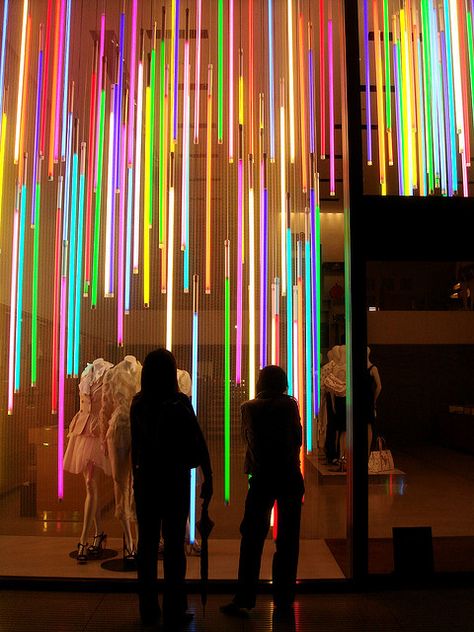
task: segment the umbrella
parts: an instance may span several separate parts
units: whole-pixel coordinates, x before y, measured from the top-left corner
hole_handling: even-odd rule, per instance
[[[201,600],[203,608],[203,614],[205,611],[205,606],[207,602],[208,567],[208,538],[215,524],[209,516],[208,509],[209,501],[204,500],[202,504],[200,520],[196,524],[201,536],[201,551],[200,562],[201,584]]]

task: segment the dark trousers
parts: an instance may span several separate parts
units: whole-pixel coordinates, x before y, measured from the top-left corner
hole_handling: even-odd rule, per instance
[[[161,533],[164,543],[163,561],[164,573],[164,585],[163,606],[164,616],[172,617],[185,611],[187,607],[185,584],[186,564],[184,545],[187,518],[189,507],[189,476],[187,482],[167,491],[163,496],[155,488],[146,490],[135,488],[136,508],[138,527],[137,569],[140,609],[142,616],[159,614],[157,582],[157,567],[159,543]]]
[[[271,511],[275,501],[277,502],[277,529],[276,550],[273,557],[272,571],[274,602],[278,605],[287,605],[294,601],[299,548],[301,508],[304,486],[301,474],[298,470],[283,479],[278,480],[256,476],[251,477],[246,500],[244,517],[240,527],[241,539],[238,579],[238,588],[234,601],[239,605],[250,608],[255,606],[257,589],[264,543],[269,530]]]

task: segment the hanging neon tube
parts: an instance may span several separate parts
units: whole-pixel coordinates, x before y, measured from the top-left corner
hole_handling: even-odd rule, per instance
[[[329,122],[330,166],[330,181],[329,190],[330,196],[335,196],[335,146],[334,111],[334,74],[333,51],[333,24],[332,19],[328,19],[328,55],[329,77]]]
[[[15,204],[13,222],[12,262],[11,269],[10,311],[9,340],[8,380],[8,416],[13,414],[15,384],[15,342],[16,320],[17,316],[16,309],[18,254],[19,231],[20,213],[20,184],[17,182],[15,193]]]
[[[185,293],[189,292],[189,185],[189,176],[190,144],[189,140],[190,132],[190,74],[189,51],[189,33],[188,29],[189,11],[187,8],[186,13],[186,24],[184,52],[184,83],[183,106],[183,161],[181,191],[181,248],[184,254],[183,277],[183,290]]]
[[[194,90],[195,88],[194,103],[194,142],[196,145],[199,141],[199,129],[200,107],[200,85],[201,63],[201,40],[202,18],[202,0],[196,0],[196,36],[195,59],[195,83]]]
[[[84,272],[84,283],[83,294],[87,297],[91,280],[91,238],[92,216],[92,201],[94,182],[94,162],[95,140],[96,118],[99,119],[99,110],[96,111],[97,94],[100,93],[101,85],[97,81],[98,64],[102,65],[98,58],[98,43],[94,42],[94,48],[93,63],[91,77],[91,88],[89,112],[89,126],[87,172],[86,214],[85,221]]]
[[[69,64],[70,44],[71,0],[67,0],[66,17],[65,49],[64,60],[64,69],[63,84],[64,88],[63,93],[63,98],[62,115],[63,123],[61,139],[61,160],[65,161],[66,147],[67,121],[67,104],[68,98],[67,91],[69,80]]]
[[[233,163],[234,159],[234,0],[229,0],[229,31],[228,35],[229,39],[228,54],[228,125],[228,157],[229,163]]]
[[[286,250],[286,221],[287,217],[286,208],[286,162],[285,147],[286,143],[285,124],[285,88],[284,79],[280,79],[280,84],[280,219],[281,231],[280,235],[281,249],[281,292],[284,297],[287,291]]]
[[[54,135],[53,155],[53,159],[55,163],[59,162],[60,155],[60,149],[59,145],[60,141],[60,121],[61,117],[59,114],[61,110],[61,88],[67,93],[68,86],[63,84],[63,72],[64,44],[65,36],[65,20],[66,0],[61,0],[59,23],[58,58],[57,59],[58,63],[57,68],[56,92],[54,97],[55,101]]]
[[[168,257],[167,266],[167,295],[166,340],[166,349],[172,351],[173,306],[174,290],[174,272],[173,268],[174,260],[174,245],[175,199],[175,155],[173,151],[170,158],[170,184],[168,202],[169,207],[168,216],[168,246],[167,253]]]
[[[18,249],[18,272],[16,302],[16,321],[15,344],[15,392],[18,392],[20,388],[21,368],[22,355],[21,351],[22,337],[23,307],[24,264],[25,256],[25,244],[27,196],[27,186],[26,188],[27,173],[26,169],[27,165],[27,154],[24,155],[24,180],[21,189],[20,212],[19,238]]]
[[[59,360],[58,356],[59,342],[59,323],[60,301],[61,267],[61,261],[62,241],[61,237],[62,215],[62,201],[63,177],[61,174],[58,179],[57,204],[55,234],[55,251],[54,274],[53,301],[52,332],[52,353],[51,376],[52,389],[51,396],[51,414],[57,414],[58,408],[58,378]]]
[[[287,0],[287,17],[288,39],[288,62],[289,84],[289,124],[290,146],[290,161],[293,165],[295,161],[295,109],[294,102],[295,98],[294,91],[294,80],[293,37],[293,15],[292,0]]]
[[[227,238],[224,243],[225,251],[225,261],[224,300],[225,304],[224,317],[224,500],[225,504],[229,504],[230,500],[230,426],[231,422],[230,405],[230,390],[231,386],[230,365],[230,357],[231,353],[230,344],[230,311],[231,307],[230,302],[230,242]]]
[[[24,0],[23,5],[22,30],[20,56],[17,103],[16,125],[14,151],[14,163],[18,165],[20,157],[20,132],[23,97],[23,88],[25,69],[26,39],[28,8],[28,0]]]
[[[120,120],[119,113],[114,112],[116,85],[112,84],[111,88],[110,103],[109,126],[108,151],[107,186],[106,227],[106,237],[104,267],[104,297],[112,297],[114,292],[113,281],[113,260],[115,236],[114,223],[114,205],[116,189],[114,182],[114,144],[115,126],[120,124]],[[114,120],[116,115],[117,121]]]
[[[0,51],[0,113],[3,114],[4,108],[3,100],[4,96],[5,65],[6,55],[6,36],[7,32],[8,20],[9,0],[4,0],[3,7],[2,39]],[[3,134],[2,137],[3,140]]]
[[[78,224],[76,272],[74,329],[74,354],[73,373],[74,377],[79,377],[80,357],[80,339],[81,307],[82,279],[82,257],[84,237],[84,207],[86,178],[85,174],[86,156],[87,147],[85,142],[81,143],[80,165],[79,188]]]
[[[137,108],[136,133],[135,140],[136,150],[135,154],[136,160],[135,176],[134,199],[133,230],[133,273],[138,275],[139,265],[139,241],[140,219],[140,196],[142,153],[142,130],[143,108],[143,39],[144,34],[142,30],[141,37],[141,48],[142,52],[138,67],[137,90]]]
[[[198,321],[199,285],[199,275],[193,274],[193,309],[192,332],[192,369],[191,367],[192,392],[191,399],[195,414],[198,415],[198,401],[197,396],[198,390],[197,386],[198,374],[198,338],[199,334]],[[190,510],[189,514],[190,526],[190,531],[189,536],[190,544],[194,544],[196,536],[196,468],[191,469],[190,496]]]
[[[255,376],[256,370],[256,309],[255,266],[255,220],[254,199],[253,176],[253,160],[251,155],[249,155],[248,167],[249,171],[248,213],[249,241],[249,272],[248,295],[249,351],[249,356],[248,360],[249,366],[249,374],[248,395],[251,400],[255,397],[255,390],[256,380]]]
[[[211,239],[211,216],[212,194],[212,103],[212,88],[213,68],[212,64],[208,64],[208,81],[207,104],[207,132],[206,155],[207,160],[206,171],[206,253],[205,276],[205,293],[210,295],[211,289],[211,250],[212,246]]]
[[[224,15],[223,0],[218,0],[218,83],[218,109],[218,142],[219,144],[223,142],[223,66],[224,62],[223,41],[224,36],[223,29]]]
[[[274,90],[274,73],[273,30],[273,0],[268,0],[268,53],[269,99],[269,123],[270,145],[270,161],[275,163],[275,121]]]

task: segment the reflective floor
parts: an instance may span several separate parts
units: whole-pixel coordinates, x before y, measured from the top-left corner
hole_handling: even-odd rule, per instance
[[[245,619],[233,619],[220,613],[219,606],[228,602],[231,595],[209,595],[204,615],[199,595],[189,595],[189,609],[195,615],[192,623],[185,629],[194,632],[305,632],[470,632],[474,629],[474,587],[388,591],[359,594],[324,594],[300,595],[296,602],[293,615],[283,620],[276,616],[269,596],[259,596],[256,609]],[[136,596],[132,594],[106,594],[4,591],[0,595],[0,629],[4,632],[126,632],[163,629],[161,625],[145,628],[139,622]]]

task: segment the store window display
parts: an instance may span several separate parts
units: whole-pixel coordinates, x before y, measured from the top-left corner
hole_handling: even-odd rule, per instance
[[[66,471],[75,474],[83,474],[85,482],[86,496],[84,506],[84,513],[83,526],[77,548],[77,561],[84,564],[90,558],[98,557],[104,545],[106,534],[102,531],[101,522],[100,507],[98,501],[98,487],[96,478],[97,468],[102,469],[106,475],[111,475],[111,467],[109,459],[102,445],[99,420],[102,407],[103,385],[105,375],[114,365],[101,357],[86,366],[81,376],[79,385],[80,401],[80,409],[73,418],[69,426],[68,443],[64,457],[63,466]],[[88,538],[93,525],[94,533],[92,544],[88,545]]]
[[[328,462],[335,464],[344,472],[346,468],[346,356],[346,345],[335,345],[328,354],[329,362],[325,369],[322,381],[322,388],[326,401],[327,423],[325,449]]]
[[[109,458],[114,485],[115,507],[115,516],[119,521],[122,527],[124,540],[124,562],[133,564],[136,555],[132,530],[132,523],[136,521],[132,490],[131,459],[130,408],[131,402],[140,387],[141,365],[133,355],[127,355],[123,360],[107,373],[104,380],[100,418],[101,435],[104,448]]]

